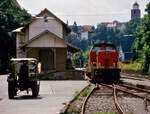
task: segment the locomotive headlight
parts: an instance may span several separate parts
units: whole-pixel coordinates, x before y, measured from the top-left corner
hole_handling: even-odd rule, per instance
[[[117,64],[113,63],[113,66],[116,67],[116,65]]]
[[[101,63],[99,63],[99,67],[101,67]]]

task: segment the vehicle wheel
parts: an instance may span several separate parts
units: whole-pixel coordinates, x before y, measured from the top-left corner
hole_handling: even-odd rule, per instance
[[[39,93],[39,84],[37,84],[37,81],[36,83],[32,88],[32,95],[33,97],[37,97]]]
[[[36,86],[37,90],[37,95],[39,95],[40,83],[36,85],[37,87]]]
[[[13,99],[15,95],[15,88],[13,83],[8,82],[8,95],[9,99]]]

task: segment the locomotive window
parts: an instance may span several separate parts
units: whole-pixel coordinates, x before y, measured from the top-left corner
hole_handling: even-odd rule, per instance
[[[96,52],[97,51],[102,50],[102,47],[93,47],[92,51]]]
[[[106,50],[110,51],[114,51],[116,49],[114,47],[108,46],[107,45]]]

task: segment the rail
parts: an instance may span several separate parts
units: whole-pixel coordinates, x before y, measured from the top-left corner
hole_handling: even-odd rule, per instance
[[[120,114],[126,114],[121,107],[118,102],[117,97],[116,90],[116,86],[114,85],[112,86],[104,84],[102,84],[100,85],[105,86],[113,89],[113,96],[115,105],[117,109]],[[82,107],[81,114],[85,114],[86,105],[88,100],[94,91],[96,90],[97,86],[95,86],[88,94],[83,103]],[[97,85],[97,84],[96,83],[96,85]]]
[[[113,87],[113,92],[114,102],[117,109],[120,114],[126,114],[123,110],[119,103],[118,102],[117,96],[116,92],[117,94],[116,90],[116,86],[115,85],[111,86]]]
[[[134,89],[140,91],[145,92],[150,94],[150,90],[144,89],[143,89],[129,85],[125,84],[127,85],[123,84],[119,84],[119,85],[127,88]]]
[[[81,114],[85,114],[85,110],[87,102],[90,97],[95,90],[97,88],[96,87],[92,88],[92,89],[88,94],[83,103],[82,107]]]
[[[113,86],[105,84],[100,84],[103,86],[113,89],[113,96],[115,105],[117,109],[120,114],[126,114],[123,110],[119,103],[117,97],[117,93],[116,95],[117,92],[116,91],[117,89],[115,84],[111,85]]]
[[[122,88],[119,88],[119,86],[117,86],[117,90],[133,95],[134,96],[141,98],[147,101],[147,100],[150,101],[150,98],[147,98],[147,97],[138,94],[135,94],[131,91],[127,89],[122,89]],[[143,90],[141,91],[146,93],[150,93]],[[139,91],[140,89],[139,88],[137,90]],[[121,86],[120,86],[121,87]],[[136,90],[136,89],[135,89]]]

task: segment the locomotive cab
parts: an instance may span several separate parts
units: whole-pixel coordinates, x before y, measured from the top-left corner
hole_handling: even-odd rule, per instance
[[[88,67],[87,74],[90,79],[92,83],[115,83],[119,81],[120,77],[120,71],[122,70],[118,69],[117,65],[118,61],[118,53],[116,48],[115,45],[111,44],[107,44],[103,43],[104,44],[96,44],[91,48],[90,52],[89,63]]]

